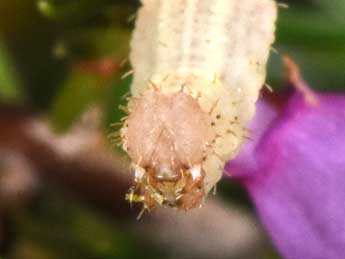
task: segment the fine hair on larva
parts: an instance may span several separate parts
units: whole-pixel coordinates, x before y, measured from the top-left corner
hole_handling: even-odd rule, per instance
[[[209,192],[221,178],[225,163],[236,156],[241,145],[251,137],[246,126],[255,113],[255,105],[260,90],[265,82],[266,66],[271,46],[274,40],[275,24],[277,13],[277,3],[272,0],[142,0],[142,5],[138,12],[131,43],[130,61],[132,66],[133,81],[131,87],[131,96],[126,108],[122,107],[129,115],[124,119],[120,134],[121,145],[132,161],[133,185],[126,197],[129,201],[142,203],[144,210],[159,206],[170,207],[185,210],[200,207]]]

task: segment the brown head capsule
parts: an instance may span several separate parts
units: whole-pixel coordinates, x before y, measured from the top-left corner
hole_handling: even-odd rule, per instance
[[[132,99],[130,113],[125,127],[122,131],[125,149],[131,158],[135,175],[135,181],[138,187],[129,194],[128,198],[133,201],[138,200],[143,202],[146,208],[150,208],[156,205],[163,205],[185,209],[189,209],[200,206],[205,195],[204,181],[205,175],[201,165],[208,152],[209,144],[214,137],[214,131],[210,128],[211,120],[209,115],[202,111],[198,102],[192,97],[182,91],[171,93],[163,93],[156,89],[149,89],[138,98]]]

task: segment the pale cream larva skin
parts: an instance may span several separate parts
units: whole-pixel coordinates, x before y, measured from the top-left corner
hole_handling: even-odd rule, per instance
[[[255,103],[265,80],[265,71],[271,45],[274,40],[275,22],[277,14],[277,4],[272,0],[142,0],[142,6],[138,13],[135,29],[132,37],[130,59],[135,74],[131,88],[131,92],[134,97],[145,96],[145,92],[155,90],[165,94],[171,94],[181,91],[193,97],[198,103],[202,111],[209,116],[211,122],[210,126],[215,136],[210,144],[210,150],[201,165],[205,173],[205,187],[206,193],[216,184],[221,177],[225,162],[234,157],[237,153],[240,146],[248,135],[245,130],[248,122],[253,117],[255,110]],[[127,145],[126,126],[122,131],[124,138],[124,149]]]

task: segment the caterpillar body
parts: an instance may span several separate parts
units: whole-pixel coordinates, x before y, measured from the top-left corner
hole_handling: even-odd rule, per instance
[[[128,200],[142,202],[145,210],[157,206],[167,206],[187,210],[201,206],[207,194],[221,178],[225,162],[233,158],[246,138],[246,125],[255,113],[255,103],[265,79],[265,71],[271,45],[274,40],[275,22],[277,14],[277,4],[272,0],[144,0],[138,13],[135,29],[132,37],[130,59],[134,73],[131,88],[132,97],[128,104],[129,114],[121,130],[122,146],[131,159],[134,173],[134,184],[127,196]]]

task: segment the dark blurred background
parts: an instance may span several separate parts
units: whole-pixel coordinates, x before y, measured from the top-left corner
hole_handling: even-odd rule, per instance
[[[130,77],[122,80],[121,76],[131,68],[127,61],[129,40],[139,2],[132,0],[0,0],[0,258],[18,259],[95,258],[103,259],[120,258],[280,258],[263,231],[247,196],[238,184],[225,179],[219,186],[217,196],[210,198],[203,209],[183,214],[168,210],[157,210],[136,221],[139,210],[135,205],[132,209],[123,198],[130,185],[127,159],[107,137],[117,127],[111,127],[109,123],[119,121],[124,114],[117,106],[126,103],[125,94],[129,91]],[[316,89],[323,91],[345,91],[345,0],[292,0],[287,2],[290,9],[280,9],[275,48],[281,53],[291,55],[300,66],[305,79]],[[284,75],[280,55],[272,53],[268,71],[268,84],[278,91],[284,87]]]

